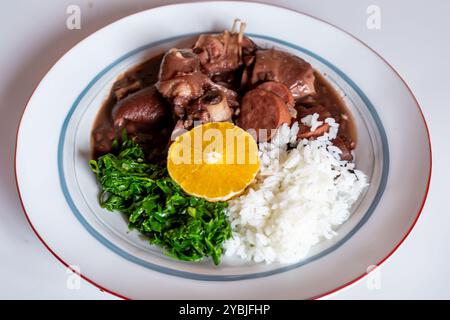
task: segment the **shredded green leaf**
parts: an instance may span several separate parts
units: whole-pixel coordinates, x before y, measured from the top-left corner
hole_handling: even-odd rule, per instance
[[[149,238],[150,243],[162,246],[166,254],[178,259],[188,261],[197,261],[205,257],[211,257],[216,265],[220,263],[223,242],[231,237],[231,228],[225,214],[227,202],[209,202],[204,199],[187,195],[169,176],[165,167],[147,163],[142,148],[134,141],[124,136],[121,143],[115,142],[115,152],[104,155],[95,160],[90,161],[90,167],[97,177],[102,189],[99,200],[102,207],[110,211],[120,211],[128,217],[129,227],[137,230]]]

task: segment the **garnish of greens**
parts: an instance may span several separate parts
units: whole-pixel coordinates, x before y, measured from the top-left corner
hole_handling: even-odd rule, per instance
[[[169,176],[165,167],[147,163],[142,148],[134,141],[123,135],[121,144],[116,140],[114,144],[114,152],[102,156],[95,160],[90,160],[90,167],[97,177],[102,189],[99,201],[102,207],[110,211],[118,211],[124,213],[128,218],[130,229],[136,229],[148,238],[151,244],[162,246],[167,255],[185,261],[197,261],[205,257],[211,257],[216,265],[220,263],[223,242],[231,237],[231,227],[225,215],[226,202],[209,202],[204,199],[187,195]]]

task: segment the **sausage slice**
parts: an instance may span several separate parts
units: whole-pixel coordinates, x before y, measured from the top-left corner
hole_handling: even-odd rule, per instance
[[[263,83],[256,88],[258,88],[266,90],[271,92],[277,95],[281,98],[282,98],[286,105],[292,118],[296,118],[297,116],[297,112],[295,108],[294,109],[295,104],[295,100],[288,87],[282,83],[278,82],[270,81]]]
[[[315,130],[310,132],[310,128],[304,125],[300,125],[300,129],[297,135],[299,139],[303,139],[316,138],[321,136],[328,132],[329,128],[329,124],[325,123],[324,124],[320,126]]]
[[[250,129],[255,130],[257,136],[257,140],[262,141],[269,141],[275,133],[276,129],[284,123],[290,124],[291,118],[287,107],[282,98],[272,92],[258,88],[256,88],[246,93],[242,100],[240,115],[238,121],[239,126],[246,130]]]

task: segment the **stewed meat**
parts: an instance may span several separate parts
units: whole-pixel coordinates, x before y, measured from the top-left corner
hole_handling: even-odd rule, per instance
[[[257,50],[254,64],[251,72],[251,76],[246,75],[251,86],[267,81],[281,82],[287,86],[295,99],[310,95],[315,93],[314,80],[315,79],[313,70],[310,64],[298,57],[286,52],[274,49],[270,49],[266,50]]]
[[[295,121],[299,124],[298,138],[314,139],[330,131],[330,125],[325,122],[325,118],[333,118],[339,125],[338,135],[333,141],[334,145],[342,150],[341,156],[342,160],[353,160],[352,151],[355,147],[355,134],[351,114],[347,112],[341,97],[319,72],[313,70],[310,64],[300,58],[282,50],[258,48],[249,38],[244,36],[245,23],[241,23],[240,30],[236,32],[237,20],[232,30],[217,34],[201,34],[191,49],[183,49],[173,48],[124,73],[114,84],[109,96],[97,119],[92,132],[94,147],[94,154],[98,156],[111,151],[114,139],[120,138],[123,129],[144,147],[147,157],[155,161],[164,161],[169,141],[197,124],[211,122],[232,121],[246,130],[252,130],[258,141],[268,141],[283,123],[290,124]],[[303,118],[317,113],[320,123]]]
[[[180,49],[172,48],[165,54],[161,63],[159,77],[159,81],[164,81],[172,79],[177,76],[189,74],[195,72],[200,71],[200,62],[199,57],[195,54],[189,49]]]
[[[172,138],[178,137],[180,130],[191,129],[196,124],[211,122],[216,122],[231,121],[233,116],[238,109],[236,107],[239,105],[237,101],[237,93],[231,90],[225,88],[219,85],[213,84],[203,95],[186,106],[184,116],[178,118],[177,123],[172,134]]]
[[[256,88],[246,93],[242,100],[240,115],[238,119],[238,125],[246,130],[255,130],[257,141],[267,141],[271,139],[276,130],[282,124],[287,122],[288,126],[291,122],[291,117],[288,109],[283,99],[274,93],[260,88]]]
[[[204,72],[210,76],[221,74],[236,70],[242,65],[251,59],[251,56],[256,49],[256,45],[249,38],[245,37],[243,33],[245,28],[245,24],[241,23],[241,27],[239,32],[235,32],[236,22],[231,33],[227,30],[220,34],[201,34],[195,44],[193,50],[198,56]]]
[[[94,156],[97,157],[109,152],[113,151],[113,140],[121,137],[124,128],[130,138],[136,139],[148,152],[146,154],[149,160],[155,161],[159,161],[165,158],[164,154],[173,124],[170,114],[170,109],[166,101],[163,99],[154,86],[149,86],[137,92],[129,94],[121,100],[117,101],[113,90],[98,116],[92,132],[92,140],[94,144]]]
[[[194,72],[194,73],[178,76],[170,80],[163,81],[158,83],[159,92],[172,103],[173,111],[175,118],[179,118],[183,120],[189,120],[184,122],[186,128],[191,128],[194,121],[206,122],[215,121],[228,121],[231,117],[238,105],[238,97],[235,91],[226,88],[211,81],[207,76],[200,72]],[[212,95],[219,97],[221,102],[220,106],[211,106],[203,103]]]
[[[230,89],[234,90],[239,89],[240,85],[241,78],[241,74],[239,71],[233,70],[235,71],[229,71],[214,75],[211,76],[211,80],[215,83],[227,88]]]
[[[227,100],[228,105],[235,111],[236,111],[239,106],[239,97],[236,91],[215,83],[213,83],[210,89],[210,90],[222,92],[225,97]]]
[[[189,103],[203,95],[206,89],[211,86],[211,80],[204,74],[200,72],[193,72],[193,73],[182,75],[171,79],[158,82],[157,87],[162,96],[168,99],[173,105],[176,116],[183,117],[185,113],[185,108]]]

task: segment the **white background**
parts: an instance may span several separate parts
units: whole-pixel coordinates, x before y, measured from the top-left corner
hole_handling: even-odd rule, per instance
[[[365,42],[389,61],[408,83],[421,105],[430,129],[433,149],[433,177],[428,200],[421,217],[411,235],[393,257],[380,268],[373,288],[366,279],[332,296],[338,299],[415,299],[450,298],[450,211],[446,205],[450,196],[448,183],[450,158],[450,147],[448,140],[450,133],[450,0],[315,0],[286,1],[261,1],[277,4],[308,13],[332,23],[351,33]],[[39,241],[27,223],[18,200],[13,169],[15,135],[19,119],[26,102],[39,81],[60,56],[79,41],[100,28],[120,18],[136,12],[164,4],[183,1],[107,0],[11,0],[3,2],[0,12],[0,233],[0,298],[13,299],[116,299],[82,280],[80,289],[69,290],[66,285],[68,276],[65,267],[52,256]],[[65,23],[67,17],[66,10],[69,4],[77,4],[81,9],[81,30],[68,30]],[[366,26],[367,15],[366,10],[371,3],[381,8],[381,30],[369,30]]]

